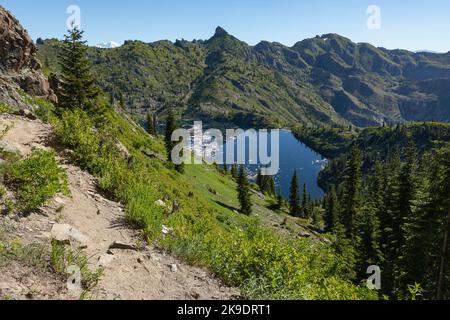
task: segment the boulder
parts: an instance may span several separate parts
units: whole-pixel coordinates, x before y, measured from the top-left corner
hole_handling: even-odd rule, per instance
[[[106,267],[113,262],[115,258],[114,255],[113,255],[106,253],[102,255],[101,255],[98,260],[98,266],[102,267]]]
[[[8,101],[12,105],[19,104],[22,109],[26,105],[16,93],[18,87],[31,95],[41,97],[49,100],[55,103],[57,102],[57,98],[54,92],[50,87],[48,80],[41,72],[41,66],[37,58],[37,48],[27,32],[20,23],[11,13],[0,5],[0,80],[6,83],[2,84],[3,89],[0,96],[3,101]],[[16,102],[15,104],[11,100]]]
[[[51,231],[51,235],[52,239],[64,244],[77,246],[79,248],[86,248],[89,243],[89,238],[73,227],[68,224],[54,224]]]

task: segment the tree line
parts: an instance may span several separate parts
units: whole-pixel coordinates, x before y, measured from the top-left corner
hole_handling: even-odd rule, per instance
[[[425,154],[419,158],[415,145],[411,141],[406,148],[394,148],[385,159],[377,159],[374,167],[368,175],[362,175],[361,151],[353,146],[346,164],[344,181],[337,186],[333,186],[323,200],[325,231],[334,234],[336,240],[334,244],[336,251],[347,258],[350,277],[357,283],[367,278],[366,269],[372,265],[379,265],[382,271],[382,293],[392,298],[406,298],[414,288],[419,288],[423,299],[450,299],[449,241],[450,215],[450,145]]]

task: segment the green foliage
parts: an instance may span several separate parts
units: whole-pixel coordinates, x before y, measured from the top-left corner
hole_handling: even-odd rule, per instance
[[[87,258],[79,251],[74,251],[66,247],[62,244],[55,240],[52,241],[51,258],[51,263],[52,267],[55,272],[65,276],[69,267],[75,266],[79,268],[81,275],[81,284],[84,291],[80,297],[86,297],[86,294],[97,286],[104,271],[100,268],[92,272],[89,268]]]
[[[7,113],[10,111],[10,107],[6,104],[2,102],[0,102],[0,114]]]
[[[70,109],[78,108],[88,110],[94,107],[93,103],[99,94],[99,90],[94,85],[95,79],[90,70],[90,63],[86,56],[87,47],[86,42],[82,41],[83,32],[76,27],[69,31],[66,36],[59,56],[61,69],[61,89],[59,93],[59,106],[63,108]]]
[[[422,296],[422,293],[423,291],[420,285],[421,284],[416,283],[413,285],[409,285],[408,288],[411,298],[411,300],[416,301],[418,297]]]
[[[292,179],[290,188],[289,205],[290,210],[290,214],[295,217],[300,217],[302,213],[301,203],[300,196],[300,192],[298,182],[298,177],[297,170],[295,170]]]
[[[234,163],[231,168],[231,172],[230,170],[231,175],[233,178],[233,179],[237,181],[238,177],[238,168],[236,163]]]
[[[239,169],[238,177],[237,182],[237,187],[238,197],[240,205],[240,212],[248,216],[252,213],[252,205],[250,185],[248,180],[247,173],[244,166],[241,165]]]
[[[267,195],[272,196],[276,196],[276,189],[274,180],[273,176],[263,175],[262,174],[261,169],[258,171],[256,183],[258,186],[261,192]]]
[[[277,297],[281,295],[301,299],[362,299],[375,297],[371,292],[353,285],[340,276],[344,262],[336,258],[331,247],[302,241],[287,241],[257,224],[255,218],[237,214],[210,200],[206,185],[212,187],[227,199],[236,199],[235,183],[208,166],[188,166],[185,175],[179,175],[168,169],[157,159],[149,159],[141,151],[146,148],[159,152],[164,152],[164,142],[152,139],[141,129],[135,127],[121,116],[113,112],[105,113],[106,123],[94,123],[83,110],[65,111],[60,120],[55,120],[56,133],[61,142],[74,150],[74,158],[99,178],[99,186],[117,200],[124,203],[127,222],[143,230],[146,236],[170,252],[183,258],[192,263],[207,266],[229,284],[247,288],[257,279],[270,286],[246,291],[248,298],[259,296]],[[157,199],[176,199],[181,209],[169,217],[164,217],[162,208],[153,205]],[[133,160],[125,159],[114,149],[117,139],[127,148]],[[162,224],[174,229],[173,236],[161,237]],[[108,145],[108,152],[104,152],[102,145]]]
[[[19,90],[19,93],[22,98],[28,105],[32,107],[34,114],[44,122],[49,122],[54,115],[56,110],[55,106],[49,101],[38,97],[32,96],[21,90]]]
[[[343,187],[342,212],[342,222],[346,230],[346,235],[348,239],[355,241],[358,236],[357,227],[361,206],[361,181],[362,177],[361,170],[361,163],[360,152],[357,148],[353,148],[351,152],[351,156],[348,162],[347,167],[345,181]]]
[[[5,179],[8,186],[14,191],[16,200],[16,206],[18,210],[24,213],[29,213],[39,208],[56,194],[59,193],[69,194],[67,176],[64,170],[60,168],[55,158],[56,154],[51,151],[36,150],[26,159],[12,164],[7,167]]]
[[[336,195],[334,186],[326,196],[325,205],[325,214],[328,231],[332,230],[336,238],[334,243],[337,253],[347,260],[349,269],[354,271],[356,283],[366,277],[365,270],[369,265],[379,265],[383,272],[383,280],[382,293],[390,297],[403,299],[411,295],[411,283],[420,284],[420,293],[424,299],[442,299],[448,297],[449,293],[447,287],[448,269],[450,210],[450,161],[450,147],[444,142],[448,140],[448,125],[437,124],[420,126],[421,125],[398,126],[394,129],[385,128],[364,130],[353,144],[350,152],[338,160],[346,159],[346,163],[342,170],[344,177]],[[385,158],[373,158],[374,151],[386,152]],[[381,145],[391,140],[391,136],[399,137],[389,147]],[[358,146],[361,141],[370,141],[365,148]],[[415,141],[420,141],[420,150],[415,145]],[[426,139],[443,139],[432,142]],[[363,174],[364,164],[367,171]],[[333,216],[341,216],[335,220]]]
[[[150,135],[155,136],[157,136],[158,133],[157,128],[157,118],[156,113],[148,113],[147,116],[147,131]]]
[[[39,244],[35,244],[23,245],[19,240],[15,240],[9,243],[4,243],[0,242],[0,267],[4,266],[13,261],[19,262],[24,264],[30,266],[42,269],[45,269],[48,265],[47,261],[48,253],[46,246]]]
[[[181,142],[181,140],[179,141],[172,141],[172,136],[174,132],[178,127],[177,121],[176,121],[174,112],[172,108],[170,108],[167,115],[165,131],[165,143],[167,156],[169,163],[169,165],[172,165],[173,161],[172,156],[172,152],[174,148],[177,144]],[[179,173],[183,174],[185,169],[184,166],[184,162],[183,162],[179,164],[175,164],[175,168]],[[185,155],[180,155],[181,159],[183,160]]]

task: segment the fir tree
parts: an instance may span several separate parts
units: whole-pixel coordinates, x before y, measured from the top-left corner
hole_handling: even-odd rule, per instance
[[[234,163],[231,168],[231,175],[237,182],[238,176],[238,168],[236,163]]]
[[[303,215],[304,218],[308,218],[311,216],[310,203],[310,198],[307,189],[307,185],[308,184],[304,183],[303,188],[303,192],[301,204],[301,211]]]
[[[149,113],[151,112],[147,113],[147,130],[150,135],[155,136],[157,135],[157,117],[155,113]]]
[[[256,183],[260,189],[261,192],[264,192],[263,187],[263,178],[261,169],[258,169],[256,180]]]
[[[385,209],[380,218],[381,241],[380,242],[383,253],[383,261],[381,266],[384,274],[383,289],[384,293],[394,297],[396,273],[398,269],[400,250],[399,246],[403,241],[402,225],[403,219],[399,220],[399,180],[400,170],[402,166],[400,152],[399,148],[395,148],[388,156],[388,162],[385,171],[384,183],[385,191],[383,199],[383,207]]]
[[[240,205],[240,212],[246,215],[250,215],[252,212],[252,206],[250,186],[244,166],[240,166],[238,173],[237,185],[238,198]]]
[[[325,220],[325,232],[331,232],[335,229],[336,224],[340,222],[339,211],[339,204],[336,189],[337,188],[333,185],[331,188],[330,192],[326,195],[325,200]]]
[[[85,110],[93,110],[96,106],[95,100],[101,91],[94,85],[95,79],[90,70],[90,64],[86,54],[87,47],[85,41],[83,41],[83,32],[76,27],[69,31],[64,40],[60,56],[59,55],[61,70],[61,90],[59,90],[59,107],[67,109],[72,109],[79,108]]]
[[[353,240],[357,237],[356,222],[360,208],[361,196],[360,198],[361,184],[361,157],[360,152],[357,147],[352,147],[350,158],[348,161],[346,170],[347,172],[344,183],[342,205],[342,221],[346,231],[346,237],[351,240]]]
[[[275,181],[273,177],[274,176],[269,176],[268,179],[269,180],[268,185],[268,191],[269,195],[274,196],[276,196],[277,195]]]
[[[168,111],[167,120],[166,118],[165,137],[165,142],[167,157],[169,162],[172,162],[172,151],[176,143],[172,141],[172,135],[175,130],[176,130],[176,126],[175,117],[172,109],[171,107]]]
[[[282,194],[281,187],[278,188],[277,197],[277,204],[278,210],[281,210],[283,208],[284,202],[283,196]]]
[[[224,162],[223,169],[223,174],[226,175],[228,174],[228,165],[225,163]]]
[[[290,189],[289,204],[290,214],[295,217],[300,217],[302,212],[301,210],[300,195],[298,180],[297,170],[295,170],[292,179]]]
[[[172,136],[173,132],[177,129],[177,125],[174,114],[172,108],[170,108],[168,112],[166,123],[165,134],[165,143],[167,155],[169,163],[173,163],[172,155],[172,151],[175,146],[180,141],[172,141]],[[184,164],[183,160],[181,164],[179,164],[175,165],[175,169],[180,173],[184,173],[185,167],[184,168]]]

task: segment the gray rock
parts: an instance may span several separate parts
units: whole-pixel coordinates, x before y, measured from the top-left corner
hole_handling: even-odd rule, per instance
[[[115,259],[114,255],[112,255],[107,253],[102,255],[101,255],[98,260],[98,265],[102,267],[105,267],[112,263]]]
[[[52,239],[65,244],[69,244],[76,245],[80,248],[86,248],[89,243],[89,238],[76,229],[70,225],[66,224],[54,224],[51,231],[51,235]]]
[[[118,241],[114,241],[109,247],[109,249],[130,250],[137,251],[137,248],[135,246],[125,243]]]

